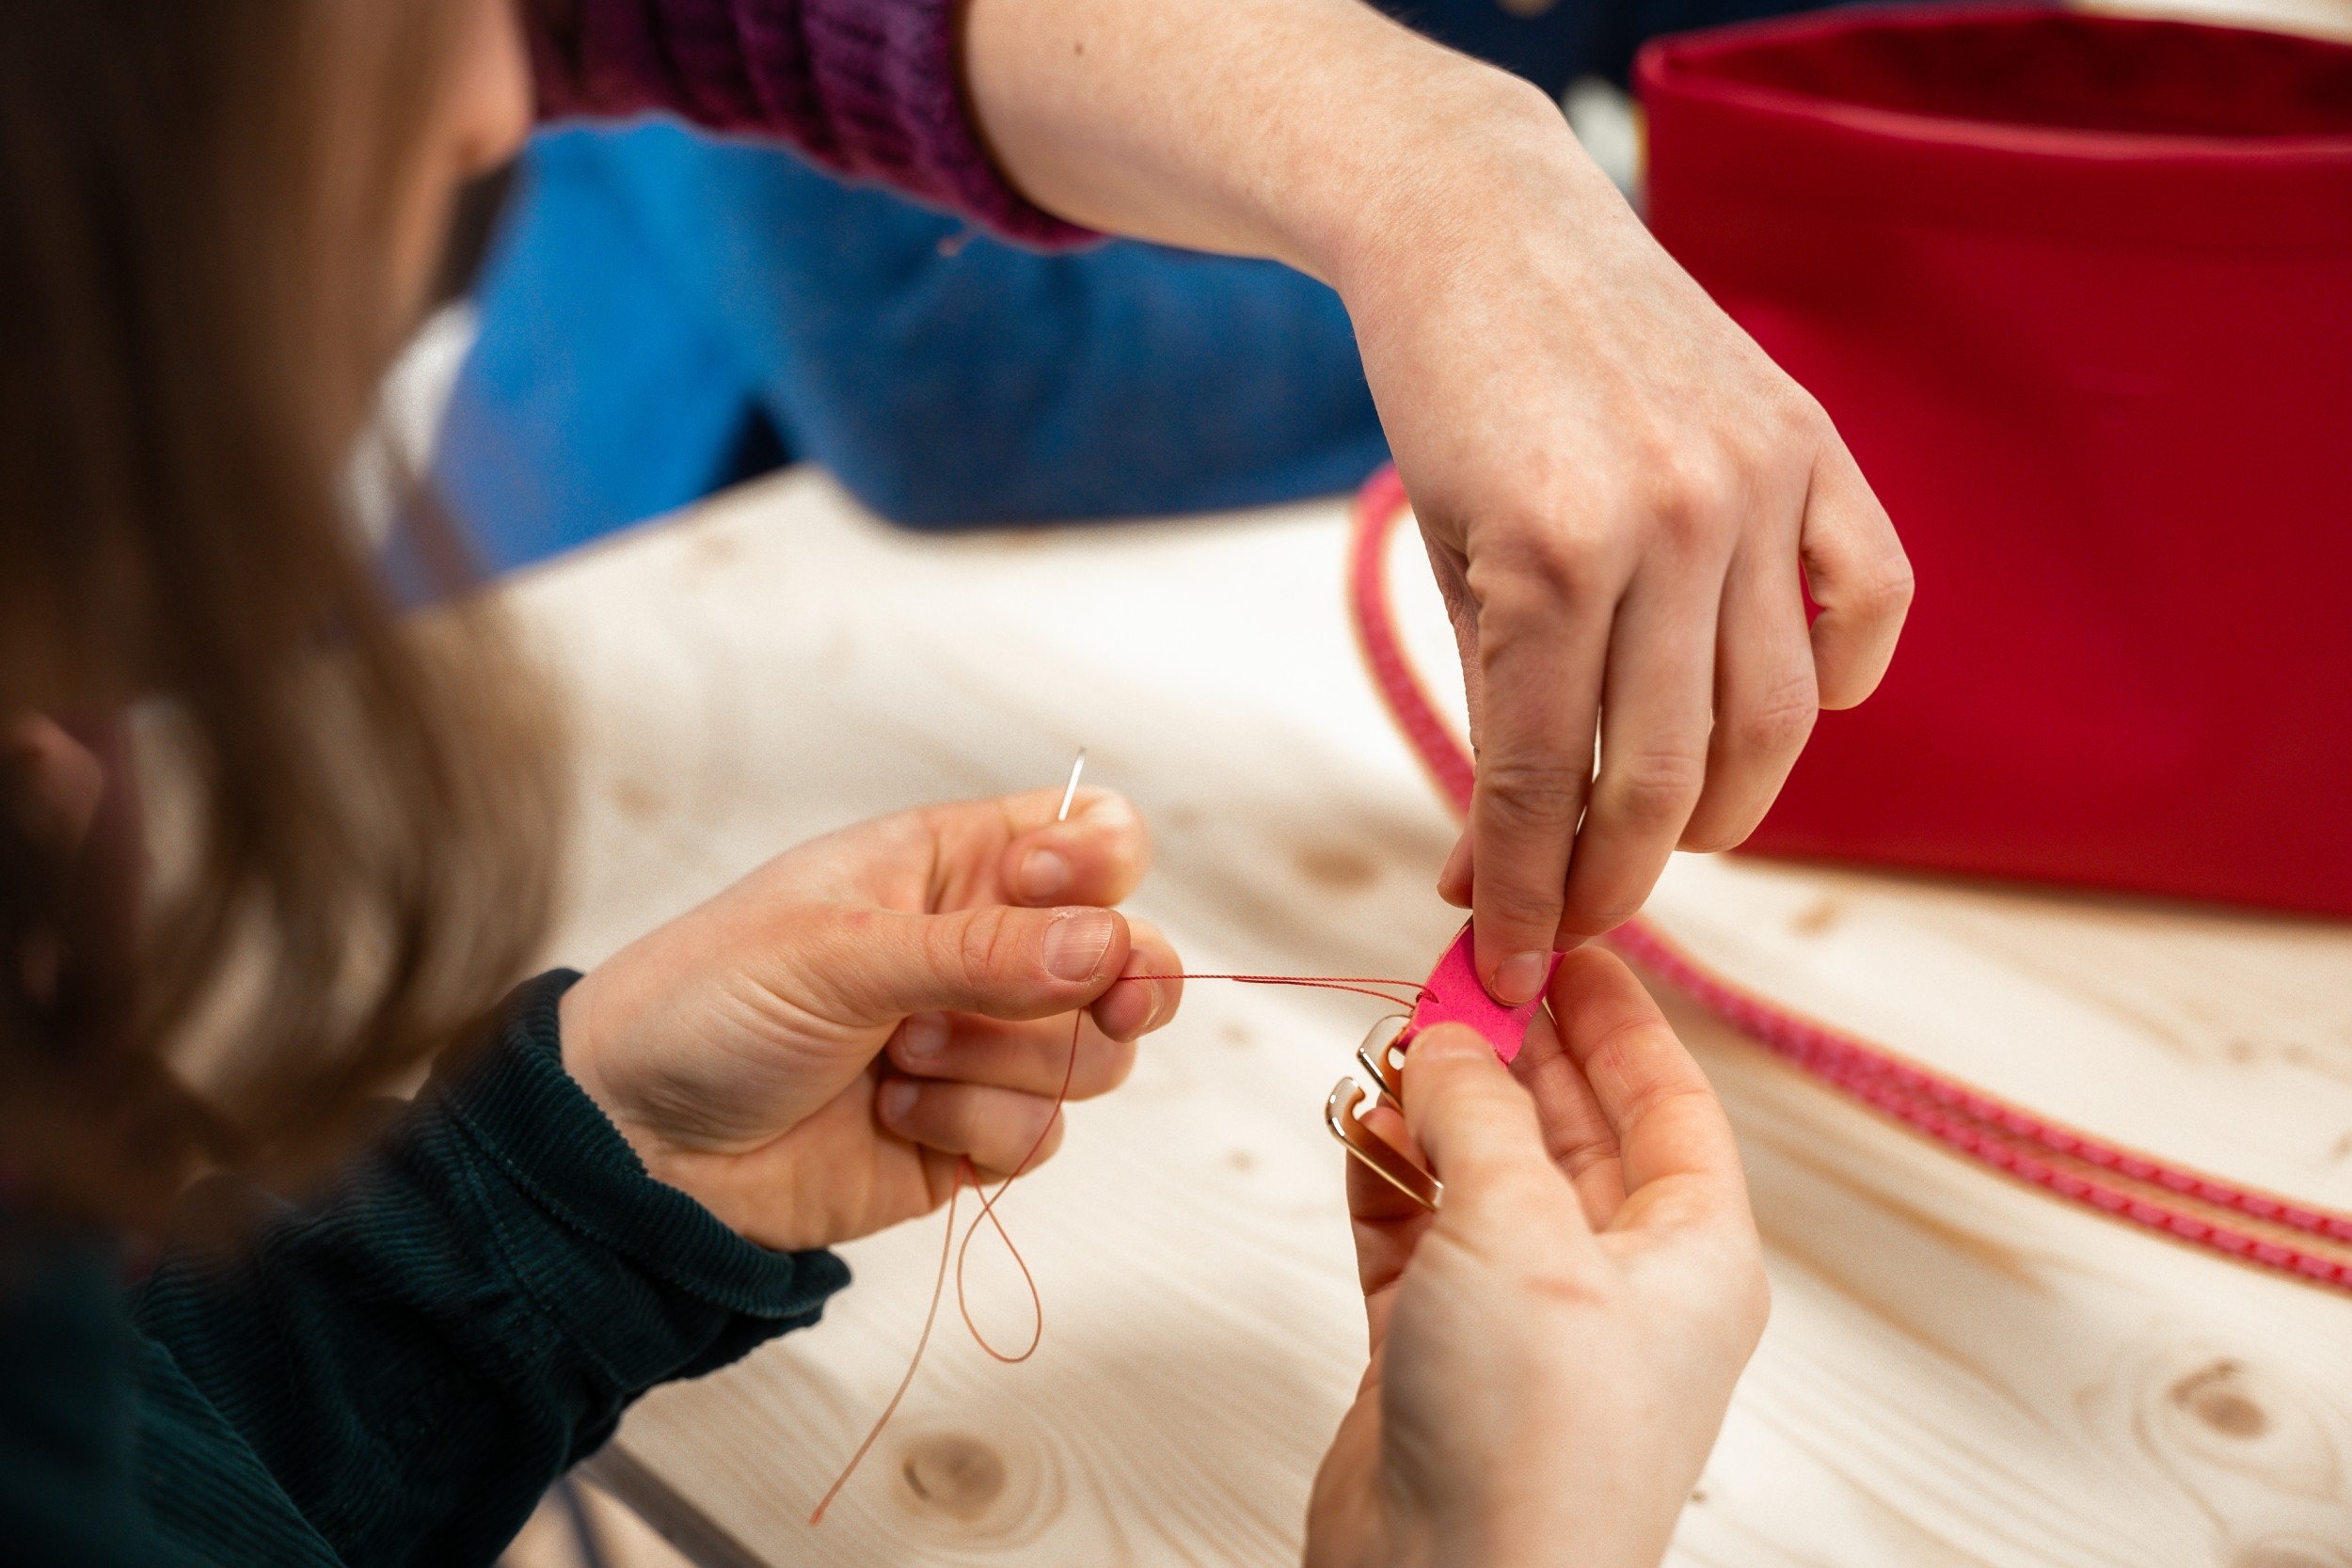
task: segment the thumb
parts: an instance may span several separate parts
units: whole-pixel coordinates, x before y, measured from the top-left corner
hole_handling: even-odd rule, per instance
[[[1572,1191],[1546,1152],[1534,1103],[1480,1036],[1464,1024],[1440,1024],[1416,1036],[1405,1053],[1403,1103],[1407,1128],[1445,1188],[1441,1217],[1476,1224],[1490,1215],[1518,1230],[1538,1214],[1542,1223],[1589,1230]]]
[[[1112,910],[1082,906],[1037,910],[986,906],[933,915],[861,910],[838,912],[825,947],[824,977],[851,1012],[876,1024],[921,1012],[957,1011],[1008,1020],[1038,1019],[1085,1006],[1118,981],[1132,942],[1126,921]]]

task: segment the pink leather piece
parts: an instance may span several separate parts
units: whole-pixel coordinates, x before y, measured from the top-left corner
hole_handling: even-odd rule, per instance
[[[1542,1004],[1542,995],[1519,1007],[1507,1007],[1489,996],[1475,972],[1471,927],[1467,922],[1430,974],[1402,1039],[1406,1042],[1424,1028],[1445,1022],[1468,1024],[1491,1044],[1502,1062],[1512,1063],[1522,1045],[1528,1027]],[[1546,977],[1547,986],[1563,955],[1553,953]]]

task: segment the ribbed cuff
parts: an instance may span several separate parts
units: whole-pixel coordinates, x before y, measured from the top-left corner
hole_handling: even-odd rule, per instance
[[[626,1258],[650,1275],[701,1300],[749,1316],[772,1320],[810,1318],[850,1280],[847,1265],[830,1251],[774,1252],[742,1239],[685,1193],[652,1179],[624,1136],[561,1065],[558,1003],[580,974],[559,969],[526,983],[512,995],[500,1037],[493,1046],[448,1071],[437,1071],[434,1088],[452,1118],[498,1169],[564,1226]]]
[[[1102,237],[1037,207],[1006,180],[982,144],[963,93],[956,37],[957,0],[750,0],[744,9],[769,15],[797,11],[807,35],[814,84],[851,169],[975,218],[1004,236],[1043,247],[1068,247]]]
[[[654,112],[673,113],[708,130],[780,138],[836,173],[880,181],[907,195],[972,218],[1009,238],[1049,249],[1087,244],[1102,236],[1039,209],[1003,177],[979,139],[961,91],[955,32],[958,0],[575,0],[569,36],[555,37],[537,5],[524,7],[542,118],[617,117]]]

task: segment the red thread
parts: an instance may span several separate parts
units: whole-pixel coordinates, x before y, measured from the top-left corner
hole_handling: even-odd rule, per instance
[[[992,1194],[986,1192],[968,1156],[958,1156],[952,1179],[940,1264],[923,1326],[906,1371],[878,1418],[818,1502],[807,1522],[818,1526],[882,1433],[910,1388],[926,1352],[944,1295],[952,1254],[959,1311],[975,1342],[993,1358],[1009,1366],[1024,1363],[1036,1354],[1042,1339],[1042,1301],[1035,1277],[995,1209],[1011,1184],[1029,1168],[1061,1117],[1074,1072],[1086,1013],[1075,1013],[1064,1076],[1045,1124],[1019,1163]],[[1031,1342],[1017,1354],[1007,1354],[991,1344],[971,1315],[965,1283],[965,1267],[971,1243],[984,1223],[991,1225],[1018,1266],[1033,1303],[1034,1325]],[[1151,974],[1122,976],[1120,983],[1136,980],[1206,980],[1343,990],[1404,1006],[1412,1005],[1374,987],[1387,987],[1419,993],[1427,989],[1417,982],[1375,977],[1342,976],[1288,976],[1263,974]],[[958,1247],[954,1240],[959,1196],[967,1180],[982,1204]]]
[[[1423,983],[1380,977],[1344,976],[1293,976],[1237,974],[1148,974],[1122,977],[1122,982],[1132,980],[1212,980],[1256,985],[1330,990],[1353,993],[1407,1007],[1413,1003],[1375,988],[1389,988],[1411,991],[1418,997],[1428,990]]]
[[[950,1246],[953,1241],[956,1208],[967,1162],[959,1158],[954,1171],[937,1280],[918,1341],[904,1375],[878,1418],[815,1508],[808,1521],[812,1527],[820,1524],[829,1507],[855,1472],[905,1396],[917,1371],[934,1325],[947,1271]]]
[[[1967,1158],[2088,1208],[2229,1257],[2260,1263],[2297,1277],[2352,1292],[2352,1258],[2334,1258],[2245,1227],[2233,1218],[2327,1243],[2352,1243],[2352,1216],[2237,1186],[2069,1129],[1767,1000],[1716,974],[1644,921],[1634,920],[1609,935],[1609,943],[1793,1066]],[[1466,815],[1474,790],[1475,764],[1433,704],[1400,644],[1388,593],[1385,552],[1391,532],[1409,502],[1392,466],[1377,472],[1358,493],[1349,559],[1349,604],[1363,660],[1390,714],[1442,798]]]

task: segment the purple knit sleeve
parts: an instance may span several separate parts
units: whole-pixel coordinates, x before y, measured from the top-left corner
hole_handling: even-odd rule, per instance
[[[560,0],[525,5],[543,117],[614,117],[667,111],[710,130],[779,138],[838,174],[881,182],[917,198],[964,214],[1009,237],[1044,247],[1080,245],[1098,236],[1042,211],[1011,186],[989,159],[964,105],[956,67],[953,30],[957,0]]]

